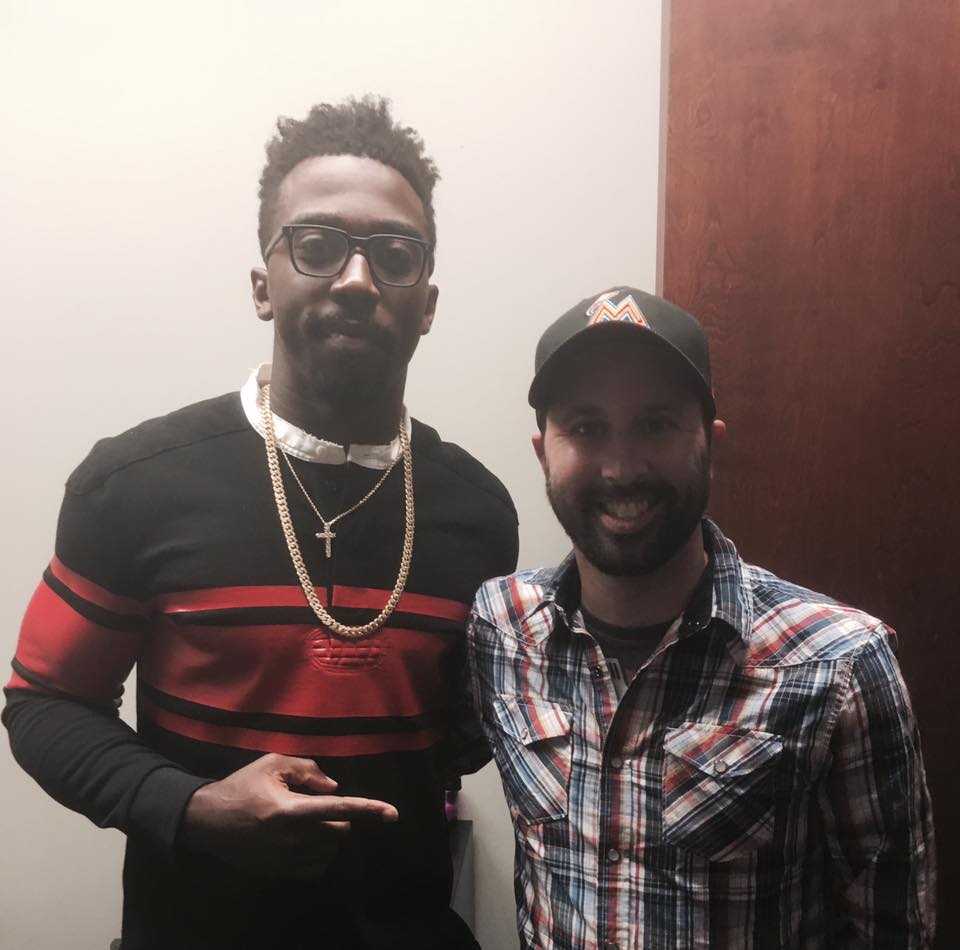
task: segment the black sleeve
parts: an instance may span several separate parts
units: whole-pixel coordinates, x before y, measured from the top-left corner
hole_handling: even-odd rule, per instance
[[[7,703],[2,716],[15,760],[53,798],[102,827],[114,827],[126,833],[151,840],[158,849],[170,855],[184,808],[193,792],[208,780],[188,774],[143,744],[135,732],[115,714],[78,700],[21,689],[6,689]]]
[[[448,757],[447,780],[478,771],[493,757],[474,705],[465,649],[459,653],[455,672],[457,701],[453,710]],[[489,535],[486,540],[489,556],[487,569],[484,573],[492,577],[511,574],[516,570],[519,548],[518,519],[510,496],[499,482],[494,482],[503,504],[496,506],[486,526]]]
[[[99,825],[147,838],[169,854],[185,804],[205,779],[191,775],[149,748],[118,716],[117,708],[125,679],[136,662],[151,627],[150,611],[136,581],[132,510],[136,507],[113,478],[93,484],[68,485],[58,524],[56,552],[24,615],[3,717],[15,759],[53,798]]]

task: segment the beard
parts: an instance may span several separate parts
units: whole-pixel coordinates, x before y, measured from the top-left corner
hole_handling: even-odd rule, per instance
[[[365,406],[374,403],[383,396],[391,382],[391,358],[396,347],[396,338],[387,330],[370,319],[358,319],[342,310],[322,317],[311,313],[305,327],[308,345],[317,347],[312,368],[312,387],[319,397],[334,404],[349,403],[354,406]],[[364,346],[355,348],[339,346],[331,339],[336,336],[364,342]]]
[[[604,485],[578,490],[556,484],[546,471],[546,490],[549,501],[557,518],[574,545],[592,565],[604,574],[623,577],[636,577],[650,574],[662,568],[684,545],[699,525],[707,506],[710,486],[710,451],[704,446],[689,476],[681,485],[657,478],[642,478],[627,486]],[[620,534],[606,530],[601,521],[601,507],[605,502],[639,498],[658,508],[653,519],[636,533]]]

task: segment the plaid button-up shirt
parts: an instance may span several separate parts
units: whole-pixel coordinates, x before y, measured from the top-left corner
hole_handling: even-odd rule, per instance
[[[557,569],[523,572],[482,586],[469,621],[469,647],[476,699],[505,787],[517,839],[516,891],[521,942],[537,950],[729,948],[921,948],[932,944],[934,855],[930,806],[910,702],[893,653],[893,632],[877,619],[745,564],[714,524],[703,521],[712,579],[673,625],[619,700],[602,652],[581,621],[578,572],[571,557]]]

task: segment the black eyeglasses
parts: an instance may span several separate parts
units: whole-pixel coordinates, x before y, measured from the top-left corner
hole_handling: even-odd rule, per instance
[[[284,226],[263,252],[265,261],[282,239],[286,237],[291,261],[296,271],[306,276],[321,277],[335,277],[342,272],[352,254],[358,251],[364,255],[376,280],[389,286],[408,287],[418,284],[433,246],[426,241],[402,235],[378,234],[362,237],[352,235],[340,229],[321,225],[296,224]]]

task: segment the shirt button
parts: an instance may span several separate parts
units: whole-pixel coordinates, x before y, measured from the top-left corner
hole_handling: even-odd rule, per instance
[[[611,863],[615,863],[619,861],[621,857],[620,852],[616,849],[610,848],[607,853],[607,858]]]
[[[613,756],[610,761],[610,764],[613,769],[621,769],[624,764],[624,760],[619,756]]]
[[[715,764],[714,769],[715,774],[721,775],[725,773],[729,767],[727,762],[721,760]]]

